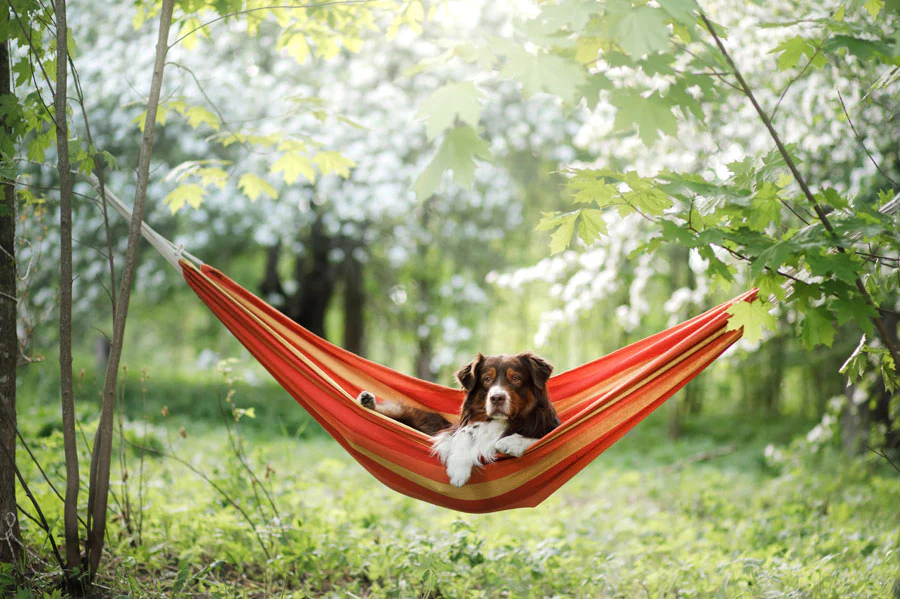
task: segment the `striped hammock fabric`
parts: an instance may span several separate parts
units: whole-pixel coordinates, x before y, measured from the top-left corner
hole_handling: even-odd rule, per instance
[[[414,498],[459,511],[477,514],[538,505],[705,368],[742,336],[742,329],[726,331],[727,309],[733,302],[753,300],[755,289],[692,319],[601,358],[551,378],[547,389],[563,424],[530,448],[521,458],[503,458],[476,471],[466,486],[452,487],[439,460],[430,454],[430,437],[362,406],[354,400],[361,390],[437,412],[454,422],[464,398],[463,392],[410,377],[350,353],[310,333],[212,267],[177,258],[173,261],[197,295],[266,369],[366,470],[390,488]]]
[[[754,289],[685,322],[548,380],[548,393],[563,423],[517,458],[504,458],[475,471],[466,486],[452,487],[438,458],[431,455],[431,437],[361,406],[355,400],[361,390],[369,390],[377,396],[440,412],[450,421],[456,421],[464,396],[462,391],[416,379],[350,353],[309,332],[218,271],[184,250],[141,222],[141,235],[181,274],[197,295],[264,367],[305,408],[346,451],[383,484],[407,496],[459,511],[481,513],[537,506],[715,360],[742,336],[742,329],[727,331],[728,307],[739,301],[752,301],[757,295]],[[129,220],[133,211],[107,188],[104,193],[109,205]],[[91,182],[100,194],[99,181],[92,175]]]

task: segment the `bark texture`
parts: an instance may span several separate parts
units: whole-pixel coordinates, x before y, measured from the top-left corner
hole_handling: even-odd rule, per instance
[[[0,267],[0,441],[7,451],[0,451],[0,541],[0,563],[11,563],[18,559],[20,548],[18,541],[20,537],[16,508],[16,478],[14,465],[16,448],[16,370],[18,351],[18,342],[16,325],[17,313],[16,293],[15,226],[16,195],[13,181],[0,179]],[[8,42],[0,44],[0,97],[12,94]],[[12,140],[14,134],[5,122],[0,122],[0,134],[4,141],[0,142],[0,149],[6,150],[5,145]],[[0,21],[7,21],[7,16],[2,14]],[[2,9],[5,14],[9,9]]]

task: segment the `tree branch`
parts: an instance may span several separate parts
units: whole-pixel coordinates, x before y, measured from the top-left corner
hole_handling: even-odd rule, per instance
[[[160,16],[156,54],[137,171],[137,179],[132,217],[129,226],[128,243],[121,276],[118,301],[104,387],[100,420],[94,442],[91,464],[88,515],[93,521],[88,532],[88,565],[91,578],[95,577],[101,558],[106,525],[113,430],[113,416],[118,372],[131,291],[137,263],[137,253],[147,191],[156,120],[168,47],[167,43],[174,7],[174,0],[163,0]]]
[[[877,450],[869,446],[868,449],[880,457],[886,460],[890,465],[892,467],[900,474],[900,467],[895,463],[891,459],[883,450]]]
[[[73,60],[69,54],[68,59],[72,72],[86,133],[88,143],[101,191],[100,195],[101,209],[106,239],[107,251],[107,260],[110,276],[110,289],[109,293],[111,301],[113,322],[115,320],[116,308],[115,271],[111,232],[108,217],[108,208],[105,190],[104,160],[102,155],[98,156],[95,152],[91,129],[84,102],[84,98],[79,76]]]
[[[814,60],[821,50],[821,46],[823,42],[820,42],[818,46],[817,45],[812,56],[810,56],[804,68],[793,78],[786,85],[778,99],[774,108],[769,116],[769,120],[774,120],[778,110],[784,98],[792,85],[802,78],[812,64]]]
[[[49,533],[47,535],[58,563],[61,569],[65,569],[66,567],[53,536],[50,532],[50,527],[38,503],[20,470],[16,465],[14,459],[5,444],[0,443],[0,447],[3,451],[5,457],[11,465],[22,487],[35,509],[43,524],[42,528]]]
[[[732,70],[744,94],[750,101],[776,145],[780,153],[808,201],[811,205],[818,219],[832,237],[837,251],[842,253],[846,251],[822,207],[816,200],[809,187],[774,128],[770,119],[761,107],[749,86],[709,20],[703,12],[699,11],[700,16],[710,34],[714,39],[717,46]],[[900,353],[893,343],[882,317],[878,316],[870,318],[878,330],[882,341],[885,345],[893,358],[896,370],[900,370]],[[857,277],[855,281],[858,290],[867,303],[873,310],[878,311],[879,307],[875,303],[865,286],[861,278]]]
[[[852,120],[844,102],[841,92],[838,89],[837,92],[843,112],[847,119],[848,123],[852,130],[857,141],[865,152],[872,163],[881,175],[885,177],[893,186],[896,190],[898,186],[897,182],[887,174],[875,160],[873,156],[864,143]]]
[[[180,37],[168,46],[169,49],[179,43],[186,38],[200,30],[230,17],[262,11],[267,11],[277,9],[308,9],[335,5],[348,4],[365,4],[377,1],[375,0],[337,0],[329,2],[317,3],[301,5],[277,5],[253,8],[225,14],[210,20],[198,26]]]

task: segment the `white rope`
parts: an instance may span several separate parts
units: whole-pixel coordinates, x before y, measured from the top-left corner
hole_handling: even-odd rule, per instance
[[[182,270],[179,261],[182,257],[186,257],[197,264],[203,264],[203,262],[191,254],[185,251],[181,245],[177,245],[163,237],[142,220],[141,225],[141,232],[143,236],[162,256],[168,262],[181,274]],[[132,210],[109,189],[105,187],[104,191],[107,203],[111,206],[127,220],[132,220]],[[90,181],[97,193],[101,193],[99,178],[91,174]]]

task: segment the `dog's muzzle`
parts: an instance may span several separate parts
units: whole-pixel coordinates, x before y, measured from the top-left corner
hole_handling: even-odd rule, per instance
[[[488,417],[494,418],[507,416],[510,397],[506,390],[495,387],[489,390],[486,399],[486,413]]]

